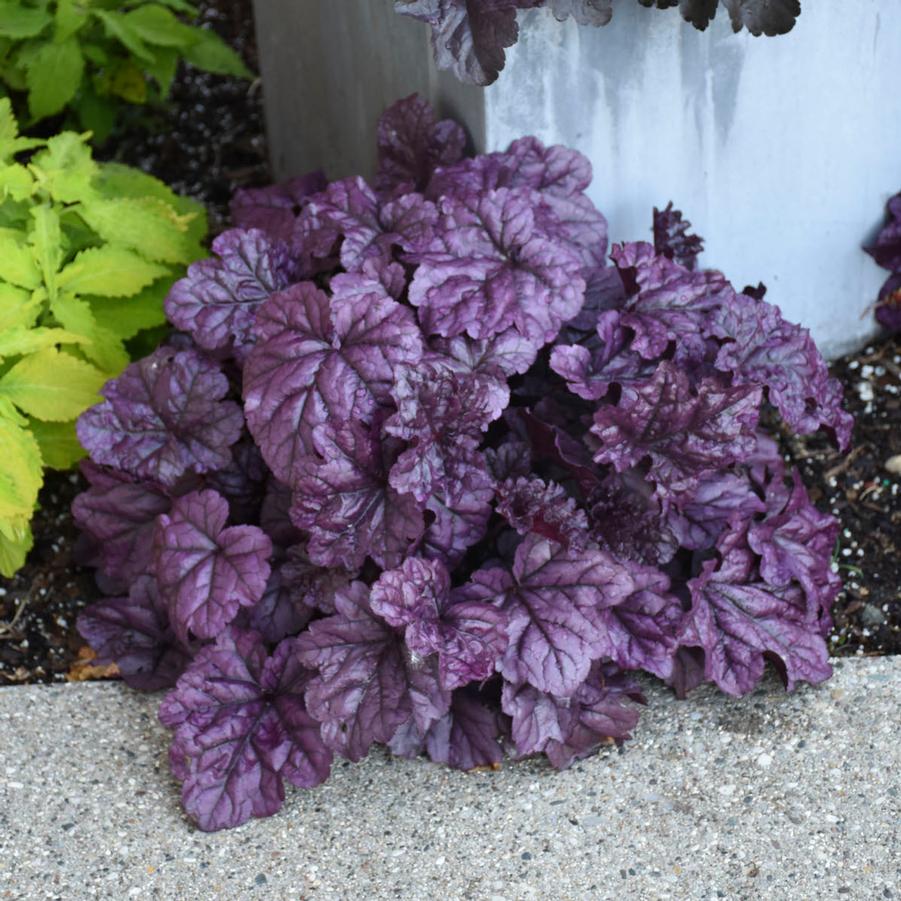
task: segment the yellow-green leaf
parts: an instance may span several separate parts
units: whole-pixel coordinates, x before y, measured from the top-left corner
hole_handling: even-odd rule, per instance
[[[46,149],[35,155],[30,164],[30,168],[41,187],[48,191],[53,199],[65,203],[71,203],[88,198],[93,195],[92,182],[99,168],[92,158],[90,149],[86,144],[89,134],[80,135],[73,132],[64,132],[49,139]]]
[[[0,413],[0,453],[4,463],[0,468],[0,529],[7,537],[14,540],[23,534],[33,513],[42,480],[42,460],[39,447],[33,435],[20,424]]]
[[[126,14],[125,19],[137,35],[149,44],[182,48],[197,42],[197,29],[181,23],[168,9],[156,4],[148,4],[139,7]]]
[[[196,214],[179,215],[173,207],[162,200],[151,197],[132,198],[126,197],[114,199],[98,198],[86,202],[79,207],[79,212],[90,227],[106,241],[138,251],[144,257],[157,262],[188,263],[194,260],[202,250],[199,244],[188,233],[189,226]]]
[[[97,297],[81,298],[89,302],[91,310],[98,325],[108,330],[124,341],[144,330],[165,324],[166,320],[163,303],[170,287],[170,279],[159,280],[146,288],[137,295],[126,299]]]
[[[30,422],[30,429],[38,444],[45,466],[56,469],[67,469],[84,456],[85,452],[78,441],[74,421],[61,422],[47,422],[32,418]]]
[[[88,363],[53,348],[49,348],[25,357],[19,361],[0,378],[0,397],[7,398],[26,414],[48,421],[63,421],[75,419],[79,414],[99,400],[98,392],[106,380],[105,375]]]
[[[147,83],[143,70],[130,60],[126,60],[112,72],[109,87],[112,94],[134,104],[144,104],[147,99]]]
[[[0,0],[0,36],[19,40],[37,36],[52,20],[46,9],[25,7],[19,0]]]
[[[88,14],[82,3],[75,0],[58,0],[55,18],[54,40],[58,42],[67,40],[79,31],[86,22]]]
[[[84,60],[77,40],[71,38],[59,43],[48,43],[40,47],[29,57],[26,75],[29,111],[36,120],[57,114],[73,99],[81,82],[84,70]]]
[[[62,343],[79,343],[84,339],[79,335],[73,334],[63,329],[41,327],[31,328],[19,326],[0,330],[0,359],[15,356],[24,356]]]
[[[14,229],[5,229],[0,229],[0,279],[20,287],[34,290],[41,284],[41,275],[30,248],[26,242],[25,235]]]
[[[129,357],[120,337],[116,334],[98,323],[89,304],[86,300],[65,293],[59,295],[50,305],[55,319],[65,328],[76,335],[82,354],[108,376],[116,375],[128,365]],[[128,304],[131,300],[119,300],[119,302]]]
[[[79,253],[73,261],[64,267],[58,278],[58,286],[76,294],[94,294],[107,297],[125,297],[135,294],[169,271],[164,266],[147,261],[133,252],[121,247],[108,245],[100,248],[90,248]]]
[[[51,299],[56,295],[56,277],[62,262],[62,236],[59,215],[49,204],[34,207],[30,210],[33,221],[33,226],[29,234],[29,242],[33,250],[34,257],[41,269],[45,286]]]
[[[18,163],[12,163],[5,166],[0,166],[0,199],[8,197],[17,202],[28,199],[32,194],[34,187],[34,179],[26,167]]]
[[[21,327],[28,327],[34,324],[44,299],[43,294],[33,294],[9,284],[0,281],[0,331]]]
[[[0,522],[0,575],[10,578],[24,565],[27,556],[33,545],[33,539],[30,527],[26,526],[18,530],[18,537],[8,539]]]

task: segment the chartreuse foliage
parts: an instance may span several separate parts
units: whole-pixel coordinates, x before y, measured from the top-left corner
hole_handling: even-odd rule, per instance
[[[250,74],[240,59],[214,32],[185,23],[198,14],[194,4],[183,0],[0,0],[0,91],[24,95],[32,123],[70,109],[78,123],[102,140],[114,125],[116,109],[120,103],[142,104],[167,97],[180,59],[208,72],[246,77]]]
[[[525,137],[501,152],[466,158],[464,131],[414,96],[393,106],[380,121],[377,180],[307,178],[238,194],[232,208],[235,223],[169,292],[165,310],[180,334],[103,387],[104,402],[81,414],[77,433],[92,457],[82,465],[90,486],[72,505],[86,559],[107,597],[83,611],[78,626],[103,663],[115,661],[127,683],[145,689],[170,688],[159,715],[174,734],[170,758],[188,813],[208,831],[278,811],[288,783],[308,788],[327,778],[333,754],[359,761],[375,743],[464,769],[499,763],[505,746],[519,756],[543,753],[559,768],[631,733],[638,720],[636,670],[665,679],[681,694],[705,680],[736,696],[753,690],[770,659],[788,686],[828,678],[829,609],[841,583],[829,565],[838,523],[817,509],[767,433],[763,403],[779,412],[785,428],[806,435],[823,427],[845,448],[852,428],[838,387],[806,330],[785,320],[759,288],[736,290],[722,273],[697,266],[702,243],[672,206],[654,215],[654,240],[608,247],[606,220],[586,196],[592,169],[581,154]]]
[[[44,141],[20,137],[8,97],[0,100],[0,457],[0,572],[9,576],[21,565],[32,541],[29,525],[41,484],[43,467],[68,468],[83,454],[74,432],[75,417],[98,400],[98,389],[130,362],[124,343],[142,330],[164,324],[162,297],[187,264],[201,256],[206,224],[201,206],[179,197],[155,179],[121,165],[94,163],[84,135],[66,132]]]

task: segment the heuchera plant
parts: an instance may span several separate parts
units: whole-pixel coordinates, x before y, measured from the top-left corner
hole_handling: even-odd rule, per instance
[[[557,768],[629,735],[637,721],[635,670],[653,673],[683,693],[707,679],[734,696],[752,690],[770,659],[788,687],[830,676],[825,636],[838,583],[829,566],[837,524],[818,512],[759,424],[765,404],[802,434],[826,427],[844,448],[852,425],[839,404],[839,390],[808,335],[755,294],[736,292],[721,273],[696,268],[700,242],[672,206],[655,215],[655,242],[616,246],[607,265],[606,221],[587,198],[590,164],[575,151],[524,137],[503,152],[464,158],[464,133],[413,96],[388,109],[379,126],[379,171],[374,187],[355,177],[327,184],[319,175],[235,196],[235,225],[168,295],[167,314],[180,333],[104,388],[105,401],[80,417],[79,434],[92,456],[83,469],[92,486],[73,504],[88,558],[111,597],[88,608],[78,625],[102,661],[116,661],[126,682],[141,688],[171,688],[159,715],[174,734],[171,757],[188,812],[204,830],[232,826],[279,809],[286,781],[308,787],[326,779],[333,753],[357,761],[376,743],[465,769],[498,764],[506,745],[517,756],[544,753]]]
[[[394,0],[396,12],[421,20],[431,26],[433,48],[436,62],[440,68],[452,70],[461,80],[483,85],[494,82],[505,65],[505,49],[516,43],[518,36],[517,14],[519,10],[546,8],[561,22],[571,17],[581,25],[605,26],[613,16],[614,0]],[[745,28],[755,35],[781,35],[791,30],[801,12],[800,0],[722,0],[735,32]],[[721,0],[637,0],[642,6],[663,9],[678,7],[683,18],[700,30],[705,30],[716,15]]]
[[[186,265],[204,255],[201,242],[206,233],[206,217],[201,205],[176,195],[156,179],[119,164],[96,164],[86,143],[88,136],[65,131],[44,141],[20,136],[7,97],[0,99],[0,455],[0,573],[9,577],[21,566],[32,543],[30,523],[43,479],[43,466],[65,470],[84,454],[75,436],[75,418],[98,400],[98,391],[109,378],[121,372],[130,360],[125,343],[142,331],[165,323],[163,300],[175,279],[184,274]]]
[[[888,200],[886,222],[873,244],[866,249],[880,267],[888,270],[890,274],[880,291],[876,305],[876,319],[885,328],[892,332],[901,332],[901,192]]]

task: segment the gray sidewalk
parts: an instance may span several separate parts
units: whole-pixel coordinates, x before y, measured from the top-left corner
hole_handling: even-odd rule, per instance
[[[497,773],[460,774],[425,762],[393,761],[379,751],[357,766],[338,762],[329,783],[310,793],[290,789],[282,814],[226,833],[202,834],[184,820],[166,761],[167,734],[155,719],[157,700],[112,683],[0,689],[0,898],[331,899],[655,899],[682,898],[901,899],[901,658],[848,661],[839,665],[832,683],[787,696],[774,684],[739,702],[702,690],[682,704],[655,686],[634,741],[557,774],[539,762],[508,763]]]

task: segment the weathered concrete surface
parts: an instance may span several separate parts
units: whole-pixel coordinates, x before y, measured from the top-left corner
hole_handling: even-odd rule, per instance
[[[313,792],[290,791],[282,815],[212,836],[193,830],[182,817],[165,759],[166,733],[155,721],[156,700],[112,684],[7,688],[0,691],[0,898],[33,899],[133,898],[488,899],[880,899],[901,897],[901,850],[898,831],[901,796],[901,658],[843,662],[830,685],[786,696],[772,684],[741,702],[703,691],[682,704],[655,687],[638,733],[622,754],[611,751],[557,775],[538,762],[510,764],[495,773],[461,774],[424,762],[391,761],[379,752],[357,766],[339,764],[328,784]]]

